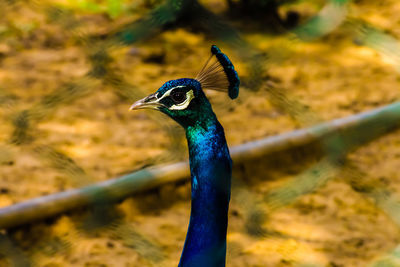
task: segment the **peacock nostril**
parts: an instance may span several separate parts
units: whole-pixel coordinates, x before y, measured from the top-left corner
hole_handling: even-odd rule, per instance
[[[147,96],[144,101],[145,102],[149,102],[157,100],[156,94],[152,94],[148,96]]]

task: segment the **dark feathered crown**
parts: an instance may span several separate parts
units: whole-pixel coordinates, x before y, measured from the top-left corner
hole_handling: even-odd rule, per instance
[[[234,99],[238,97],[239,91],[240,80],[236,71],[231,61],[216,45],[211,45],[211,55],[199,73],[196,78],[201,84],[203,89],[207,89],[228,92],[229,98]]]

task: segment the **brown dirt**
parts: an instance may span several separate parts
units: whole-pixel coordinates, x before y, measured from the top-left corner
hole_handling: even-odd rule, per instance
[[[89,90],[82,90],[78,97],[52,108],[44,108],[38,104],[44,95],[61,89],[63,84],[80,81],[90,68],[87,53],[91,50],[83,48],[76,34],[103,33],[128,19],[124,17],[114,22],[101,15],[77,15],[82,26],[70,33],[56,23],[49,24],[41,9],[19,4],[8,8],[9,13],[0,20],[20,29],[17,34],[5,37],[0,45],[0,108],[1,112],[0,135],[2,146],[0,157],[0,208],[28,199],[107,179],[150,165],[178,161],[187,158],[182,131],[166,117],[151,111],[127,112],[132,100],[153,92],[167,80],[183,77],[193,77],[207,58],[210,44],[216,42],[205,35],[182,29],[170,29],[136,45],[113,50],[111,67],[135,88],[130,99],[118,96],[118,89],[109,84],[91,80],[87,82]],[[251,236],[245,229],[249,222],[246,216],[254,210],[269,209],[262,198],[271,190],[285,184],[321,157],[306,151],[284,153],[276,159],[262,158],[235,168],[234,177],[240,182],[234,187],[229,222],[228,266],[337,266],[365,266],[394,249],[400,243],[400,233],[395,214],[383,211],[368,192],[361,190],[359,184],[382,188],[393,196],[400,195],[400,140],[396,131],[359,149],[348,156],[345,169],[314,192],[300,197],[293,203],[269,213],[261,225],[268,232]],[[127,199],[113,208],[105,207],[79,211],[47,221],[9,231],[6,236],[14,245],[3,242],[5,258],[0,258],[0,266],[6,266],[16,259],[29,261],[38,266],[177,266],[184,239],[190,211],[190,186],[185,183],[168,186]],[[339,28],[328,36],[314,42],[290,44],[285,37],[270,36],[254,31],[243,35],[256,48],[272,54],[267,70],[287,95],[301,102],[320,120],[334,119],[388,104],[399,100],[398,75],[391,61],[371,49],[354,45],[346,29]],[[239,99],[232,101],[225,95],[212,92],[208,94],[231,146],[292,130],[311,123],[296,121],[272,104],[265,89],[255,92],[242,86]],[[400,23],[398,1],[385,0],[378,3],[363,0],[351,7],[351,16],[362,18],[379,28],[386,29],[396,38],[400,38],[400,33],[396,28]],[[36,122],[29,133],[30,141],[20,145],[10,144],[10,137],[15,136],[13,122],[22,110],[33,110]],[[221,45],[224,51],[231,56],[243,80],[250,79],[245,65],[231,49]],[[116,220],[103,227],[93,227],[104,218]],[[33,22],[39,26],[32,30],[25,30]],[[304,153],[304,157],[292,153]]]

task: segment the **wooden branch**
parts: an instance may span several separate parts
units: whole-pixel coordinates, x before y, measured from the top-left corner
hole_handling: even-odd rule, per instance
[[[186,179],[190,176],[189,166],[188,162],[181,162],[169,165],[154,167],[145,169],[117,178],[93,184],[93,185],[36,198],[0,209],[0,229],[5,229],[29,223],[51,217],[79,208],[96,204],[102,204],[120,201],[136,193],[157,187],[161,185]],[[317,142],[336,135],[347,141],[348,146],[343,146],[339,148],[345,152],[349,149],[369,141],[397,127],[400,122],[400,101],[390,105],[344,118],[334,120],[308,128],[293,131],[240,145],[232,148],[231,153],[233,161],[236,164],[295,147]]]

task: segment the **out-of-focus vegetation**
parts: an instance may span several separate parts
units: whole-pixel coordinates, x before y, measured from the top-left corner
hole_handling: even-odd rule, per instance
[[[127,113],[127,109],[133,101],[156,90],[162,83],[170,79],[194,76],[208,57],[210,44],[216,43],[231,57],[240,74],[242,85],[239,99],[233,102],[220,94],[207,92],[226,133],[230,145],[239,144],[370,109],[400,100],[398,82],[399,16],[400,4],[395,0],[386,0],[381,2],[332,0],[273,1],[269,0],[225,0],[49,1],[4,1],[0,5],[3,15],[0,19],[0,141],[0,206],[5,207],[27,199],[89,184],[153,165],[186,159],[184,136],[177,126],[159,114],[148,112]],[[252,162],[237,163],[232,198],[229,235],[229,266],[360,266],[395,261],[399,237],[398,201],[399,189],[399,140],[396,132],[372,143],[351,154],[346,149],[348,145],[340,135],[335,135],[317,145],[288,151]],[[163,187],[127,200],[117,205],[105,202],[102,193],[95,199],[93,207],[46,221],[3,231],[0,237],[0,264],[51,266],[176,266],[188,223],[190,194],[188,182]],[[361,128],[354,136],[363,136],[374,131]]]
[[[48,3],[53,4],[63,9],[67,9],[72,10],[78,12],[107,14],[111,18],[116,18],[123,15],[127,15],[143,11],[144,9],[153,8],[163,2],[160,0],[140,0],[136,1],[120,0],[105,0],[101,1],[81,0],[77,0],[59,1],[55,0]]]

